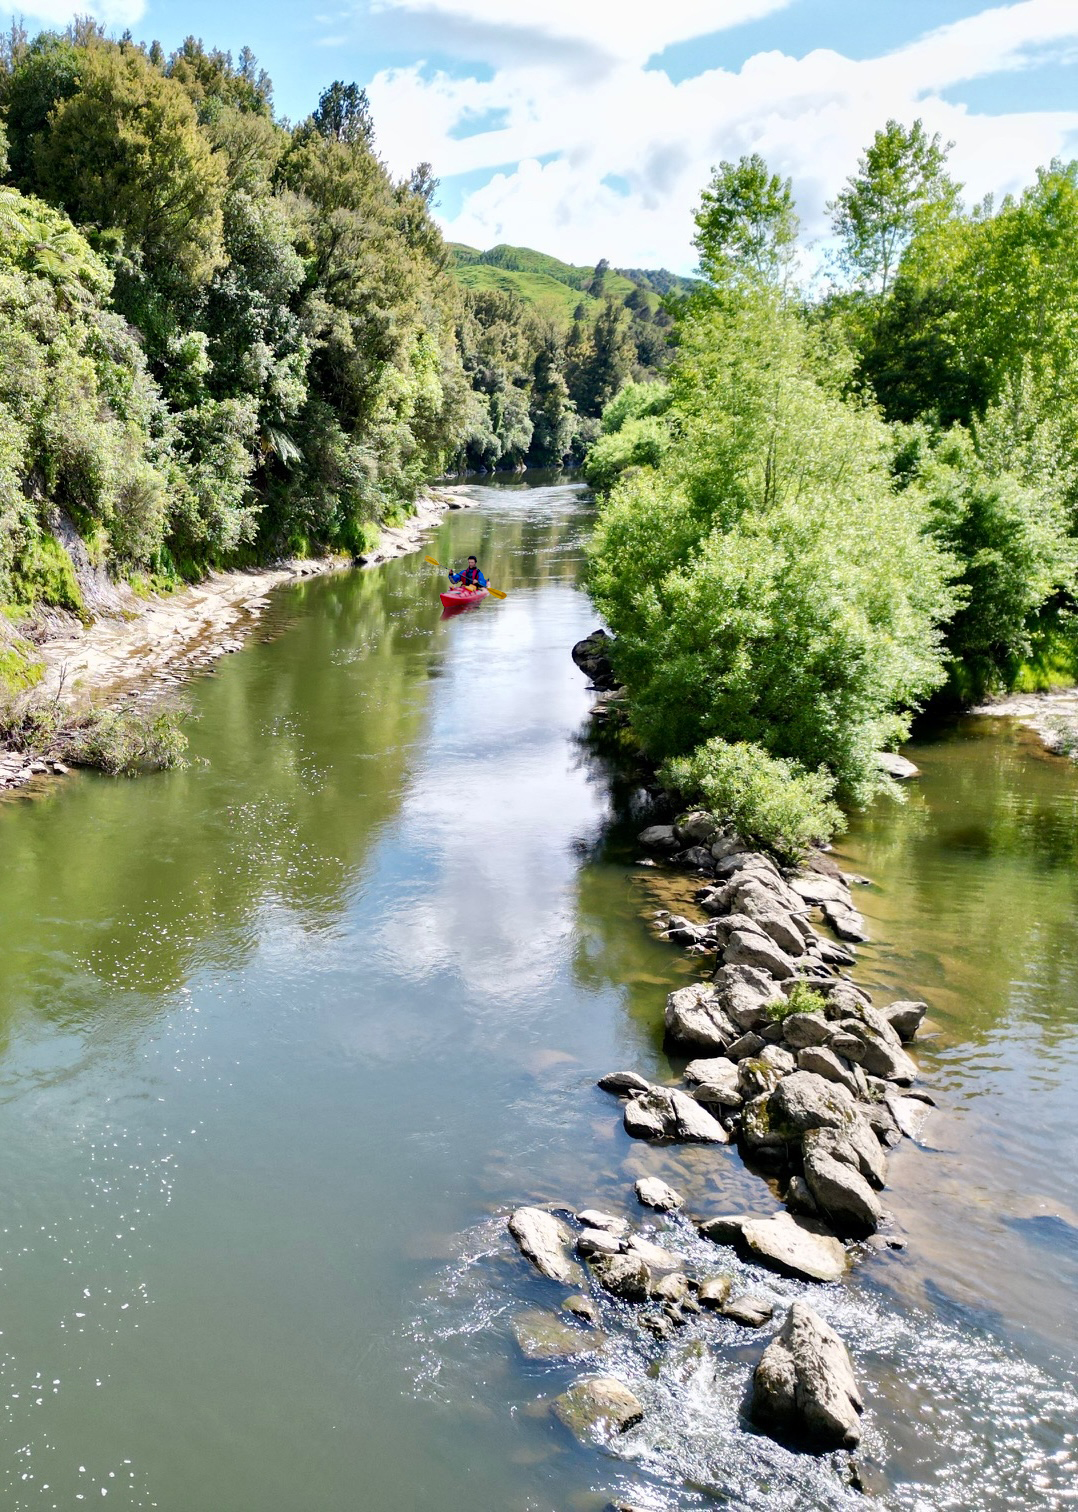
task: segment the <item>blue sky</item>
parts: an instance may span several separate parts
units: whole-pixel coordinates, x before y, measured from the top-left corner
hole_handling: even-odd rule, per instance
[[[380,151],[397,174],[428,159],[443,182],[438,210],[449,235],[482,247],[504,240],[532,245],[578,262],[692,268],[692,208],[714,162],[759,150],[776,170],[791,175],[807,236],[827,237],[826,202],[838,189],[874,130],[890,116],[909,122],[918,116],[953,143],[952,166],[971,200],[1018,189],[1052,156],[1078,156],[1078,0],[1026,0],[991,6],[975,0],[545,0],[537,8],[488,0],[318,0],[305,8],[275,0],[235,0],[227,6],[195,0],[98,0],[69,7],[64,0],[34,0],[41,10],[25,9],[26,24],[64,24],[75,11],[91,10],[111,27],[174,48],[189,32],[235,52],[249,44],[274,79],[277,110],[296,120],[310,111],[323,85],[337,77],[367,85],[373,102]]]

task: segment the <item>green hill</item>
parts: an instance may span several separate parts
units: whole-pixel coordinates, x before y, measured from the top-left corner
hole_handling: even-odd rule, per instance
[[[592,318],[602,298],[613,297],[624,302],[638,290],[653,312],[667,293],[689,293],[695,281],[661,270],[604,269],[599,279],[596,268],[569,264],[534,249],[501,244],[484,252],[460,243],[449,243],[453,273],[464,286],[474,289],[496,289],[515,293],[544,316],[568,327],[577,306],[582,302]]]

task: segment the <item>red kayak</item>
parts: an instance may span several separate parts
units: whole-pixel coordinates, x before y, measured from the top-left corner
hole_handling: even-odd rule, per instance
[[[489,592],[484,588],[477,589],[456,588],[441,592],[440,597],[444,609],[459,609],[479,602],[487,597]]]

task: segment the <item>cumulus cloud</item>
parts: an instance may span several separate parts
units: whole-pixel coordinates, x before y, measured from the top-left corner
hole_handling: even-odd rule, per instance
[[[714,68],[676,83],[646,60],[674,42],[716,30],[715,0],[671,0],[618,24],[613,0],[552,0],[532,22],[547,44],[560,37],[604,54],[604,62],[583,87],[571,55],[546,46],[499,66],[488,79],[451,77],[422,65],[379,73],[369,86],[383,150],[399,173],[427,158],[444,179],[492,172],[490,180],[467,193],[445,226],[450,237],[485,247],[504,240],[538,246],[585,264],[607,255],[621,264],[691,267],[692,206],[716,162],[759,150],[776,171],[792,176],[807,233],[826,234],[825,201],[834,195],[876,128],[890,115],[910,123],[916,116],[956,144],[951,163],[971,199],[1012,190],[1029,181],[1037,165],[1065,152],[1078,136],[1078,110],[978,114],[942,97],[950,85],[1036,64],[1049,48],[1055,60],[1078,56],[1078,7],[1070,0],[1019,0],[936,29],[881,57],[856,60],[826,49],[796,59],[777,50],[756,54],[737,71]],[[378,0],[384,7],[491,27],[503,0]],[[730,0],[719,12],[720,26],[780,10],[787,0]],[[450,132],[489,113],[499,128],[457,138]]]

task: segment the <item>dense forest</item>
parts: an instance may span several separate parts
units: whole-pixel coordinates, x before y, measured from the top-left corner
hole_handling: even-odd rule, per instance
[[[43,603],[82,613],[81,567],[102,566],[137,585],[167,586],[215,565],[320,550],[362,551],[381,522],[410,507],[421,485],[448,470],[560,464],[584,455],[605,404],[629,379],[653,376],[668,358],[670,321],[657,294],[624,279],[607,291],[605,263],[590,272],[570,320],[553,319],[519,290],[465,286],[430,213],[437,185],[426,163],[396,182],[380,159],[366,93],[353,84],[333,83],[308,118],[294,126],[275,118],[270,81],[246,49],[238,61],[191,38],[170,56],[85,22],[31,39],[15,25],[0,47],[0,597],[10,620]]]
[[[749,835],[790,854],[841,823],[838,804],[861,804],[888,781],[876,758],[909,733],[911,715],[931,698],[966,701],[989,690],[1073,679],[1076,664],[1075,575],[1078,558],[1078,164],[1051,163],[1021,195],[966,208],[947,168],[947,147],[922,129],[887,122],[831,206],[836,266],[804,288],[793,191],[757,155],[720,166],[701,198],[696,242],[707,283],[680,308],[669,384],[631,384],[608,407],[586,471],[606,497],[592,551],[592,593],[617,636],[613,656],[628,693],[632,728],[673,789],[736,819]]]

